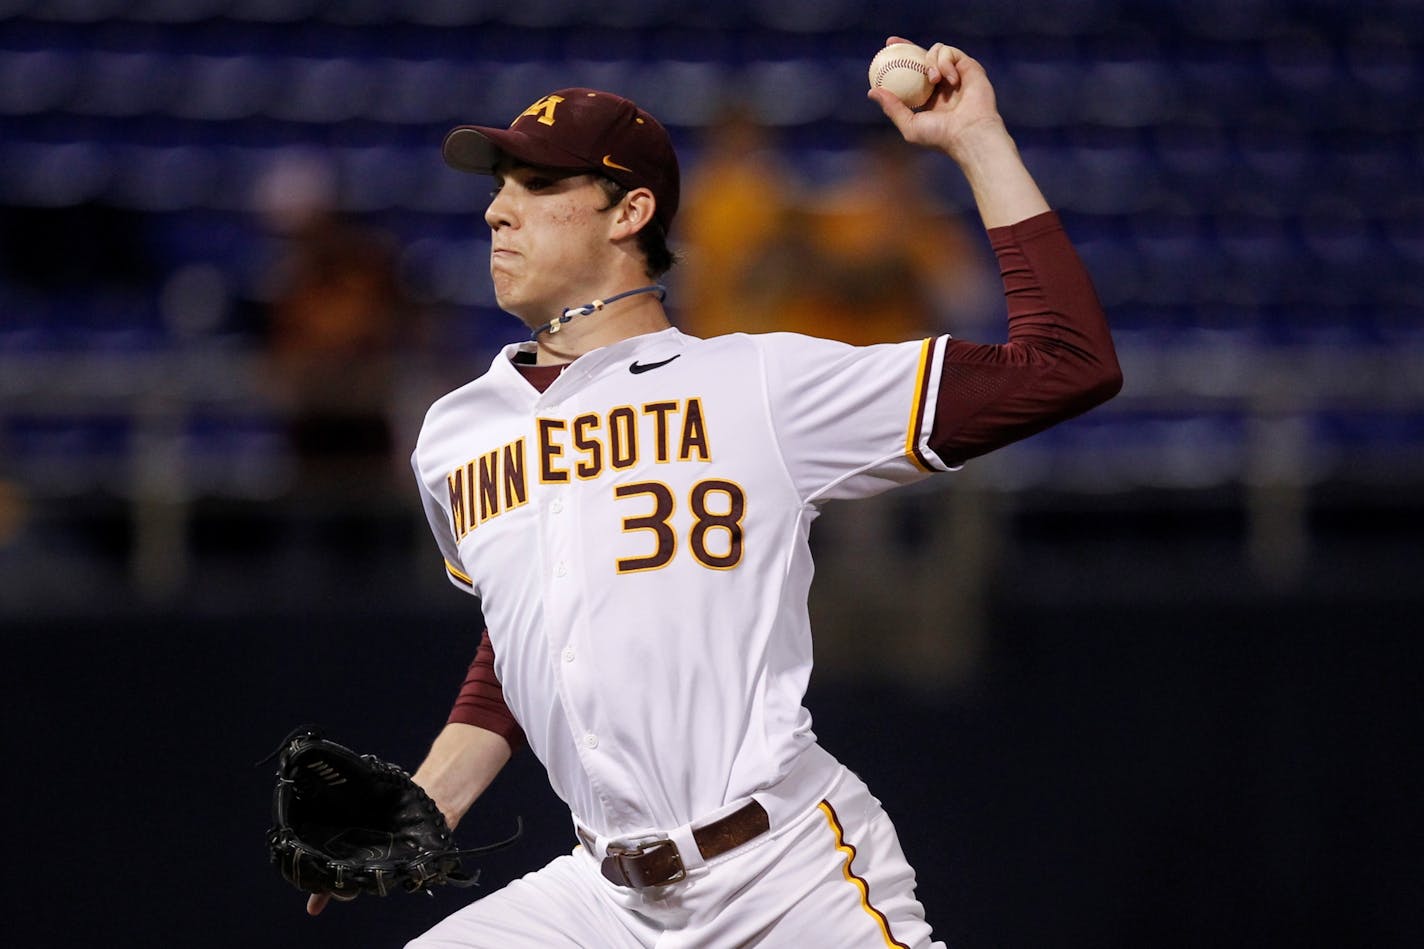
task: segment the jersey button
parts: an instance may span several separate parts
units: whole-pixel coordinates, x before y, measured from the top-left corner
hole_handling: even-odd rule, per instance
[[[550,508],[551,512],[555,514],[561,513],[564,507],[562,499],[556,499],[551,502]]]
[[[599,742],[598,736],[592,733],[589,733],[584,736],[583,741],[586,747],[593,749],[597,747]]]
[[[565,562],[561,561],[556,566],[554,572],[556,577],[564,577],[567,572],[567,568]]]
[[[573,662],[575,658],[575,652],[573,646],[566,646],[562,652],[562,658],[567,663]]]

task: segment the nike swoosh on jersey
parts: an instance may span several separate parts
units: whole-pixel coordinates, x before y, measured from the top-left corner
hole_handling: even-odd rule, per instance
[[[606,154],[602,160],[603,164],[607,167],[632,173],[633,169],[613,161],[611,154]]]
[[[629,366],[630,373],[635,374],[640,374],[664,366],[680,357],[681,354],[678,354],[658,362],[642,364],[636,361]]]

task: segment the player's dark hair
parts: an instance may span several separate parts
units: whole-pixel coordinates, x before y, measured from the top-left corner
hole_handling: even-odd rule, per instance
[[[636,233],[637,243],[645,258],[645,267],[648,278],[658,278],[670,270],[677,263],[678,257],[668,246],[666,233],[659,221],[653,220]],[[602,210],[611,210],[629,193],[630,189],[605,176],[595,175],[596,180],[605,193],[608,203]]]

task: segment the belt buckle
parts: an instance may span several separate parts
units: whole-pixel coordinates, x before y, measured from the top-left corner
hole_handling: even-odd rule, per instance
[[[610,845],[607,849],[608,856],[618,868],[624,879],[624,885],[636,888],[667,885],[680,882],[686,878],[687,873],[676,845],[669,839],[659,839],[632,848]],[[671,876],[654,882],[643,880],[634,880],[628,873],[628,865],[624,861],[626,857],[634,867],[638,866],[636,862],[665,848],[670,851],[670,859],[676,869]]]

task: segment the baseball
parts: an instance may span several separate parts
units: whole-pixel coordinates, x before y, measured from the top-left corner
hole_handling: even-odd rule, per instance
[[[895,43],[881,49],[871,61],[868,74],[871,88],[884,88],[889,90],[909,108],[918,108],[928,100],[934,88],[928,77],[928,52],[924,49],[912,43]]]

